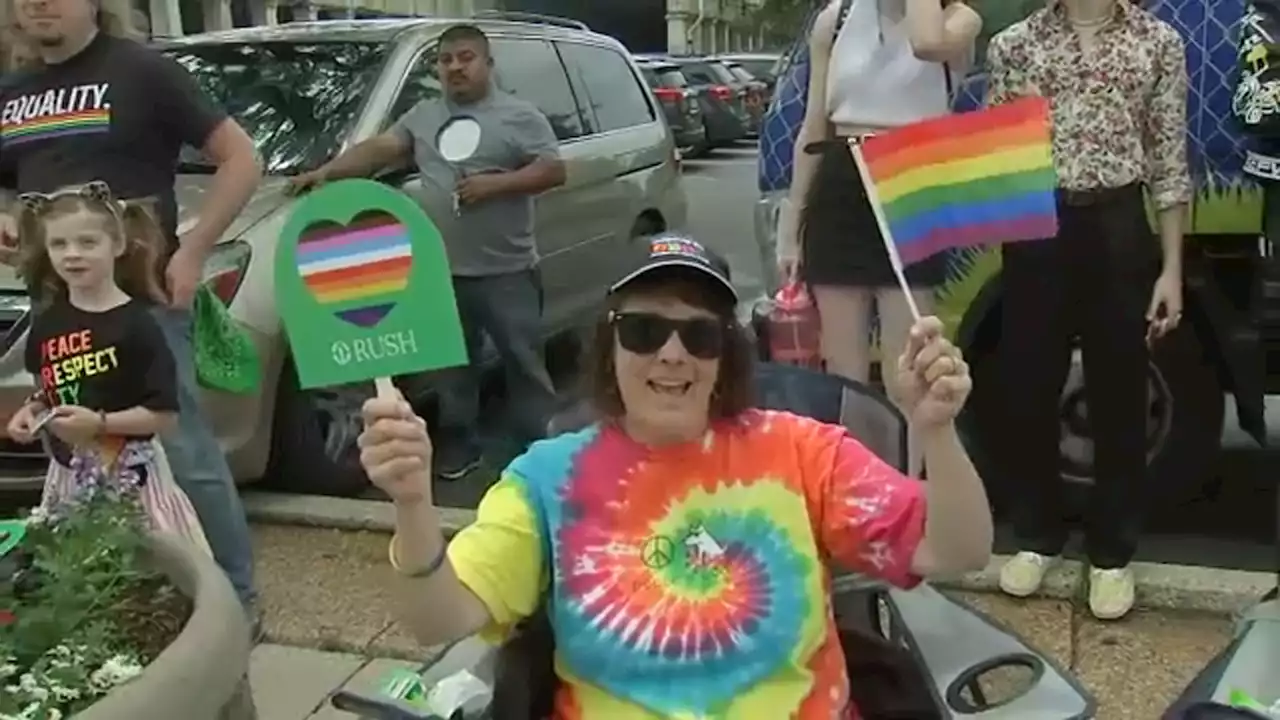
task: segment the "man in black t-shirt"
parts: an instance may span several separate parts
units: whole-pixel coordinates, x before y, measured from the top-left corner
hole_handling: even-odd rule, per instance
[[[254,602],[250,537],[244,512],[222,450],[200,412],[195,374],[190,304],[203,275],[205,258],[257,187],[261,173],[252,141],[238,124],[208,100],[185,70],[168,58],[133,41],[99,32],[107,20],[97,0],[13,1],[17,25],[40,60],[35,67],[20,71],[0,86],[0,180],[18,192],[49,192],[68,185],[104,180],[118,198],[158,197],[161,223],[170,240],[166,278],[171,305],[153,309],[177,364],[180,409],[178,428],[162,440],[176,479],[193,503],[216,557],[251,612]],[[178,238],[174,183],[179,151],[186,144],[200,149],[216,168],[194,227]],[[0,217],[0,234],[9,252],[0,252],[0,261],[11,262],[17,242],[12,215]]]

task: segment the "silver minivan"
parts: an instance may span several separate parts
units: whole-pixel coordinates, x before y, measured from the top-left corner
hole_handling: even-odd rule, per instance
[[[419,100],[441,95],[434,54],[439,35],[450,26],[464,21],[481,27],[491,40],[498,86],[535,104],[546,114],[559,138],[568,176],[566,184],[537,198],[536,220],[545,298],[545,336],[550,339],[579,328],[596,313],[610,283],[645,254],[648,234],[684,227],[687,211],[677,150],[662,111],[624,46],[573,21],[543,18],[509,22],[494,14],[466,19],[340,20],[245,28],[164,40],[156,45],[190,71],[207,94],[236,118],[255,140],[269,176],[213,254],[207,268],[208,281],[258,347],[265,371],[260,393],[251,397],[205,392],[204,404],[239,482],[265,478],[272,486],[293,491],[346,495],[366,487],[353,448],[361,388],[299,389],[275,306],[272,283],[275,244],[294,202],[285,192],[287,177],[320,164],[345,148],[381,132]],[[38,449],[0,439],[0,487],[38,486],[43,474]],[[188,224],[212,178],[212,167],[194,153],[182,159],[177,186],[181,222]],[[0,363],[0,414],[7,418],[31,389],[33,380],[12,363]],[[0,321],[0,333],[18,320],[28,304],[11,270],[0,267]],[[411,173],[380,178],[416,196],[424,192]],[[13,357],[25,339],[10,332],[0,355]],[[448,207],[448,199],[426,202],[427,207]]]

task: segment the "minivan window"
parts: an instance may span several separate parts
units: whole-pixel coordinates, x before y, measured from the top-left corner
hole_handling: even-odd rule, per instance
[[[538,40],[501,38],[491,38],[495,82],[500,89],[534,104],[545,114],[558,139],[562,141],[580,137],[585,134],[584,124],[563,66],[553,47],[547,42]]]
[[[574,43],[560,42],[558,46],[566,67],[574,81],[574,89],[578,94],[579,103],[588,117],[594,117],[597,131],[606,132],[642,125],[654,121],[656,117],[647,93],[637,80],[630,64],[623,55],[611,49]]]
[[[308,43],[280,42],[224,43],[174,46],[163,51],[185,68],[216,107],[224,108],[250,135],[270,174],[293,174],[316,167],[335,155],[351,131],[371,90],[380,75],[388,52],[385,43],[341,42]],[[208,164],[197,150],[185,147],[180,161],[194,165]]]
[[[438,77],[435,48],[430,48],[420,53],[405,78],[398,96],[384,125],[388,127],[421,101],[439,99],[443,94],[443,87]]]

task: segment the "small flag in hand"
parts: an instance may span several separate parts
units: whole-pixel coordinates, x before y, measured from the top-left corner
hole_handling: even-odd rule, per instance
[[[1058,229],[1055,195],[1057,181],[1051,154],[1049,103],[1039,97],[1023,99],[997,107],[922,121],[866,139],[859,149],[864,172],[871,184],[872,201],[879,203],[890,236],[903,265],[908,265],[949,249],[1055,237]]]

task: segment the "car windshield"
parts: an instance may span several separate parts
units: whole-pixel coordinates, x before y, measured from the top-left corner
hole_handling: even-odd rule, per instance
[[[722,83],[730,84],[741,81],[724,65],[717,62],[709,62],[706,65]]]
[[[683,74],[677,67],[669,66],[664,66],[653,69],[659,87],[676,88],[684,88],[688,87],[688,81]]]
[[[321,43],[266,42],[247,44],[211,44],[170,48],[167,53],[192,73],[201,88],[245,128],[263,159],[268,173],[294,174],[317,166],[331,158],[343,144],[381,70],[388,47],[382,43],[335,42]],[[198,151],[186,148],[180,160],[180,171],[197,172],[211,167]]]

